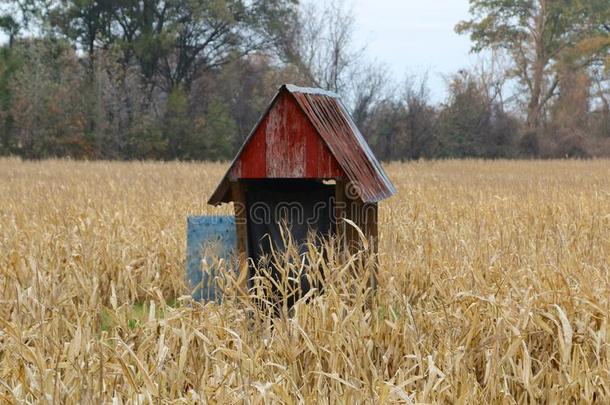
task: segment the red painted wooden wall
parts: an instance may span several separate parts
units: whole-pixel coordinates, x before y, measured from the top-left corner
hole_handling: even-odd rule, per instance
[[[291,94],[284,92],[276,101],[269,111],[244,149],[239,159],[232,168],[230,177],[234,180],[241,178],[247,179],[264,178],[335,178],[345,176],[339,164],[313,126],[296,102]]]

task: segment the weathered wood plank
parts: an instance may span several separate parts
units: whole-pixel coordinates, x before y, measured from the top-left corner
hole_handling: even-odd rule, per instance
[[[231,169],[230,176],[231,182],[241,178],[245,179],[278,178],[336,178],[344,175],[337,161],[312,124],[293,98],[288,93],[279,96],[259,125],[252,137]]]
[[[247,228],[246,195],[245,184],[240,182],[231,182],[231,189],[235,215],[235,221],[237,236],[238,264],[238,283],[243,295],[247,295],[248,269],[248,253],[249,249],[248,245]]]

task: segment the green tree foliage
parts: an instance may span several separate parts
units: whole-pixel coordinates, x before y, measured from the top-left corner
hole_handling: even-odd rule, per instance
[[[405,112],[399,100],[387,99],[377,104],[374,108],[366,125],[365,133],[368,141],[375,154],[387,160],[397,160],[402,158],[402,154],[405,135]]]
[[[213,159],[211,160],[230,159],[233,151],[233,142],[236,135],[236,126],[230,114],[227,106],[218,100],[213,100],[201,114],[193,113],[186,93],[180,88],[175,88],[169,96],[166,107],[165,120],[163,128],[163,134],[168,143],[167,157],[180,156],[184,159],[191,160]]]
[[[16,152],[16,142],[12,135],[13,129],[13,117],[11,113],[11,109],[13,98],[11,83],[16,73],[21,67],[21,60],[15,53],[12,47],[0,48],[0,155],[10,154]]]
[[[377,155],[390,160],[397,160],[427,158],[434,157],[437,152],[438,141],[437,136],[437,111],[430,102],[428,90],[425,77],[418,83],[412,78],[407,78],[403,92],[394,97],[388,97],[376,104],[372,110],[368,113],[368,117],[361,126]]]
[[[125,64],[135,60],[150,83],[158,84],[170,92],[175,87],[190,85],[196,72],[221,66],[257,50],[268,49],[277,41],[278,33],[289,24],[294,14],[295,0],[258,0],[254,1],[234,0],[108,0],[104,1],[90,0],[65,0],[52,2],[48,19],[58,33],[68,38],[88,53],[90,60],[94,57],[96,49],[119,45],[123,51]]]
[[[21,28],[20,24],[16,20],[13,16],[9,15],[0,16],[0,30],[4,31],[8,38],[8,47],[11,48]]]
[[[216,160],[226,160],[231,159],[235,152],[234,147],[234,141],[237,136],[237,127],[230,113],[228,106],[220,101],[213,101],[208,108],[207,119],[204,126],[204,134],[203,138],[208,154],[208,158]],[[201,158],[200,156],[195,158]]]
[[[516,121],[504,112],[499,105],[488,98],[487,93],[480,83],[467,73],[464,72],[455,76],[450,85],[450,93],[448,104],[441,110],[439,118],[439,135],[441,147],[441,154],[448,157],[510,157],[513,153],[518,133],[518,129]]]
[[[12,76],[9,86],[9,92],[11,96],[11,125],[16,137],[17,148],[23,156],[30,158],[39,158],[47,156],[69,156],[79,158],[93,156],[93,141],[86,127],[87,121],[85,91],[83,87],[82,69],[72,48],[61,42],[44,40],[31,40],[14,50],[22,61],[20,69]]]
[[[15,74],[19,69],[21,65],[20,59],[15,53],[13,49],[14,41],[20,30],[20,26],[12,16],[8,15],[0,16],[0,28],[8,37],[8,45],[0,49],[0,155],[5,155],[15,152],[16,145],[11,135],[13,123],[13,118],[11,113],[12,93],[10,88],[10,84]]]

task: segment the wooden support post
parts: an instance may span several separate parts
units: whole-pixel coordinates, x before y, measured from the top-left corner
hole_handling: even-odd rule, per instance
[[[345,186],[349,187],[348,183],[342,183],[341,185],[337,184],[337,188],[342,190],[343,205],[344,207],[342,211],[343,217],[351,220],[362,232],[369,244],[369,256],[366,260],[372,259],[374,261],[369,264],[371,271],[370,277],[367,285],[376,291],[377,285],[378,257],[377,258],[378,246],[378,203],[364,203],[359,197],[351,198],[349,194],[345,190]],[[345,224],[342,220],[341,236],[343,237],[343,250],[346,255],[355,254],[363,248],[363,242],[359,233],[353,226]],[[356,266],[364,266],[366,262],[359,262]],[[366,258],[362,256],[361,260]]]
[[[379,266],[378,255],[378,203],[369,203],[367,204],[363,204],[363,217],[364,225],[363,230],[369,242],[373,261],[373,267],[369,283],[373,290],[377,290],[377,275]]]
[[[341,254],[347,251],[346,229],[346,225],[343,219],[346,215],[346,205],[347,207],[345,192],[345,188],[346,182],[342,179],[337,179],[335,185],[335,209],[334,211],[336,223],[336,235],[338,243],[339,248],[342,250]]]
[[[363,231],[368,240],[371,245],[371,249],[375,254],[378,253],[378,203],[369,203],[363,204],[362,215],[362,225]]]
[[[247,217],[246,192],[245,187],[247,186],[243,183],[236,181],[231,183],[231,190],[234,207],[237,239],[238,259],[238,285],[241,290],[242,294],[247,295],[249,275],[248,256]]]

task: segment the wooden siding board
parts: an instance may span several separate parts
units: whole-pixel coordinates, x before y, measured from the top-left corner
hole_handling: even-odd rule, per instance
[[[288,167],[286,167],[286,173],[288,173],[288,177],[301,178],[305,177],[306,155],[306,140],[308,133],[307,121],[296,103],[287,96],[284,97],[285,109],[285,128],[283,133],[285,142],[283,152],[288,163]]]
[[[254,138],[247,149],[244,152],[244,157],[240,161],[242,169],[242,178],[261,178],[265,177],[267,169],[266,164],[267,162],[265,154],[266,142],[266,138],[264,134],[267,128],[268,118],[265,118],[260,125]]]
[[[286,93],[277,98],[275,103],[254,133],[252,138],[231,169],[231,180],[262,178],[335,178],[343,176],[343,170],[312,124],[293,98]]]
[[[269,113],[269,125],[266,132],[266,142],[267,178],[299,178],[303,177],[305,164],[303,160],[304,146],[303,134],[301,130],[303,119],[296,114],[295,107],[285,95],[282,95],[275,106]]]
[[[321,160],[324,160],[324,156],[322,155],[320,146],[321,142],[317,139],[317,136],[313,135],[311,131],[307,131],[305,134],[306,151],[306,155],[305,166],[306,177],[313,178],[319,178],[321,173],[324,169],[321,164]]]
[[[283,96],[279,96],[281,97],[273,108],[268,112],[268,125],[264,134],[266,138],[266,149],[265,160],[269,163],[266,167],[266,178],[277,177],[278,172],[282,171],[284,166],[283,157],[281,153],[281,144],[283,132],[284,110]]]

